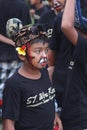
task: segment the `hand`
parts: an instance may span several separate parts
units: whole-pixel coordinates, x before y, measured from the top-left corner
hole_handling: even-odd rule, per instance
[[[63,126],[61,121],[60,118],[59,118],[57,113],[55,113],[54,125],[54,129],[57,125],[58,126],[58,130],[63,130]]]

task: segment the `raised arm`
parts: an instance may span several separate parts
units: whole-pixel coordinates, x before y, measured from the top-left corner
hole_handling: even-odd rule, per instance
[[[76,0],[66,0],[66,3],[63,15],[62,21],[61,28],[63,32],[66,36],[71,42],[73,45],[76,45],[78,37],[78,33],[74,26],[75,11],[75,8]]]
[[[0,34],[0,41],[10,45],[15,46],[15,44],[12,40],[8,38],[3,35]]]

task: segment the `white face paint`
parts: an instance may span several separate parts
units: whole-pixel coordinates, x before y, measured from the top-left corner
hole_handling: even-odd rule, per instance
[[[64,5],[64,0],[53,0],[53,6],[55,10],[60,11],[63,9]]]
[[[60,2],[56,1],[58,0],[53,0],[54,7],[59,7],[61,5]]]
[[[48,62],[48,61],[47,57],[44,57],[40,59],[39,64],[40,66],[45,67],[46,67],[46,66]]]

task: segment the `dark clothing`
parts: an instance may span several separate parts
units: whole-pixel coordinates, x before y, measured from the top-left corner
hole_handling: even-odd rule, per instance
[[[53,20],[54,20],[56,15],[54,11],[54,9],[53,11],[52,9],[42,14],[39,20],[39,23],[46,24],[48,24],[49,28],[53,28],[54,24]]]
[[[65,36],[62,32],[61,29],[61,23],[62,17],[62,13],[59,13],[55,20],[54,25],[52,37],[52,40],[49,46],[51,50],[55,51],[56,54],[54,55],[56,56],[55,67],[53,75],[53,84],[56,89],[58,103],[59,107],[62,107],[62,103],[64,90],[66,82],[67,70],[71,57],[74,47],[73,46],[70,42]]]
[[[54,20],[56,16],[55,11],[54,13],[54,9],[53,11],[52,9],[42,14],[38,22],[39,23],[44,25],[45,27],[45,31],[47,32],[49,39],[51,39],[52,31],[53,33]]]
[[[42,75],[41,78],[36,80],[26,78],[22,76],[17,72],[9,79],[7,80],[3,95],[3,113],[2,117],[6,119],[11,119],[16,121],[15,126],[15,130],[53,130],[53,124],[55,113],[54,105],[55,89],[53,88],[49,78],[48,73],[46,69],[44,69],[41,71]]]
[[[41,15],[47,11],[48,11],[48,7],[44,5],[43,7],[37,10],[36,8],[35,11],[35,15],[34,20],[35,24],[38,23],[39,18],[40,20]]]
[[[65,93],[63,107],[62,111],[61,116],[63,122],[64,128],[64,130],[80,130],[87,129],[87,39],[83,38],[79,33],[78,40],[77,45],[76,45],[74,50],[73,52],[72,59],[68,68],[67,84],[66,85]]]
[[[0,0],[0,34],[4,35],[5,37],[6,35],[6,23],[8,19],[12,18],[16,18],[20,19],[23,23],[23,25],[29,24],[31,23],[30,14],[29,16],[29,11],[28,7],[26,3],[21,1],[22,0]],[[16,56],[15,48],[12,46],[2,42],[0,42],[0,49],[1,47],[0,52],[0,62],[6,62],[14,60],[18,59],[17,58],[17,54]]]

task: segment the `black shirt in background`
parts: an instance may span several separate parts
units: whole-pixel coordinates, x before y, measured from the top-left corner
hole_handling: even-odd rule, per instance
[[[29,24],[31,23],[31,19],[30,17],[28,5],[26,4],[27,3],[20,0],[0,0],[0,34],[1,34],[5,36],[6,36],[6,23],[8,19],[13,18],[17,18],[21,20],[24,26],[25,25]],[[0,42],[0,62],[6,62],[11,61],[19,59],[18,58],[15,51],[15,48],[12,46],[2,42]]]
[[[64,92],[64,98],[63,107],[61,115],[62,123],[63,121],[64,130],[83,130],[87,129],[87,39],[83,38],[79,33],[78,40],[77,44],[73,52],[72,59],[70,62],[68,69],[67,80],[66,88]]]
[[[64,91],[66,83],[67,70],[72,54],[74,47],[62,32],[61,29],[61,23],[62,17],[62,13],[59,13],[56,17],[54,21],[53,33],[52,34],[52,39],[49,46],[51,50],[55,51],[55,57],[56,55],[55,63],[55,67],[53,75],[53,84],[56,89],[56,92],[57,96],[56,96],[58,103],[59,107],[62,107],[62,103],[63,99]]]
[[[39,24],[43,24],[44,28],[47,33],[49,38],[49,42],[50,42],[53,30],[54,24],[54,22],[56,15],[54,11],[55,10],[50,9],[50,10],[42,14],[38,22]]]

